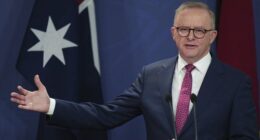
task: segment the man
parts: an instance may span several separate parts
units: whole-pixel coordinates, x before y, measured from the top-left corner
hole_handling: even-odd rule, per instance
[[[18,85],[18,92],[11,92],[11,101],[17,103],[19,108],[29,110],[45,113],[51,115],[50,123],[67,127],[83,128],[104,129],[112,128],[118,126],[135,117],[142,114],[146,122],[147,136],[147,140],[167,140],[177,138],[180,140],[190,140],[195,139],[195,132],[194,130],[196,126],[199,140],[257,140],[256,111],[252,102],[250,80],[242,73],[220,62],[217,58],[210,54],[210,46],[217,36],[217,32],[215,29],[215,20],[213,12],[204,4],[199,2],[185,2],[176,11],[173,27],[171,29],[173,39],[179,51],[179,55],[175,57],[161,61],[145,66],[135,82],[119,96],[115,98],[112,102],[102,105],[91,103],[84,103],[78,104],[71,102],[55,99],[50,99],[46,88],[41,82],[38,75],[35,76],[35,83],[38,88],[38,91],[29,91]],[[192,113],[193,106],[190,100],[191,93],[197,95],[196,108],[197,114]],[[166,97],[171,97],[173,107],[171,108]],[[197,117],[197,127],[193,119],[194,115]]]

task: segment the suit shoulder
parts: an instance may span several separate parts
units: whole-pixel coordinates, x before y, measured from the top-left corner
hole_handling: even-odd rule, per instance
[[[228,64],[222,63],[223,67],[225,71],[226,75],[230,75],[231,76],[235,79],[242,79],[240,78],[245,79],[249,79],[249,76],[248,75],[237,68],[235,68],[235,67]]]
[[[144,67],[145,70],[156,70],[163,67],[167,67],[175,65],[176,59],[178,58],[174,57],[170,57],[172,58],[163,59],[149,64],[145,66]]]

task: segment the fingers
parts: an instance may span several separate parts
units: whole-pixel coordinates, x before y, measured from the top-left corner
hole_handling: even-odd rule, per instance
[[[12,92],[11,95],[11,101],[18,104],[18,108],[28,110],[32,110],[33,108],[33,103],[32,102],[26,103],[26,101],[25,96],[15,92]]]
[[[41,81],[39,76],[37,73],[34,77],[34,81],[39,90],[45,90],[45,87]]]
[[[26,110],[32,110],[32,104],[28,104],[30,105],[18,105],[18,108]]]
[[[20,93],[26,96],[26,94],[27,96],[30,91],[26,89],[25,89],[21,86],[19,85],[17,88],[19,92]]]
[[[16,92],[12,92],[11,95],[12,98],[16,98],[20,100],[25,100],[25,96],[17,93]]]
[[[21,105],[25,105],[26,104],[24,95],[19,94],[15,92],[12,92],[11,95],[11,101]]]

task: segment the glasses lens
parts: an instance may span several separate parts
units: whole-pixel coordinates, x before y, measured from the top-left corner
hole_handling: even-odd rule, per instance
[[[188,36],[188,35],[190,31],[190,29],[186,27],[178,27],[177,30],[179,34],[179,35],[183,37]]]
[[[206,30],[204,29],[194,29],[194,36],[198,38],[203,38],[206,32]]]

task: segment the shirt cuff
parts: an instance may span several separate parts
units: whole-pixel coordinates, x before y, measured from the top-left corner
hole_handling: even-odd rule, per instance
[[[56,100],[52,98],[50,98],[50,104],[49,109],[47,113],[47,115],[53,115],[55,108],[56,104]]]

